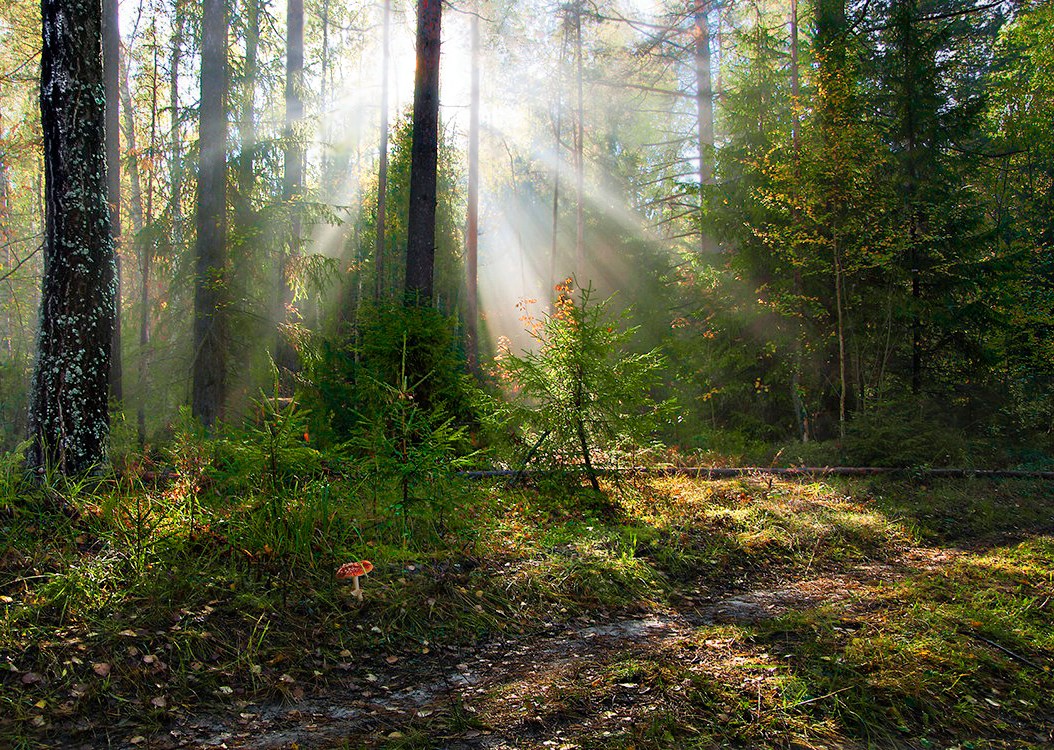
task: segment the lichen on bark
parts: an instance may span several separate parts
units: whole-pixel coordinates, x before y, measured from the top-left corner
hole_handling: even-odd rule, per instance
[[[41,109],[44,141],[46,218],[40,324],[30,411],[31,448],[27,459],[31,466],[53,468],[70,475],[105,465],[109,429],[108,406],[108,380],[111,360],[110,345],[116,313],[115,261],[106,191],[106,165],[104,147],[104,98],[101,43],[101,0],[42,0]]]

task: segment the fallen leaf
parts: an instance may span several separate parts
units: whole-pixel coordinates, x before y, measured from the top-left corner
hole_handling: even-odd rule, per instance
[[[41,675],[37,673],[33,672],[28,672],[23,674],[21,678],[21,682],[26,685],[36,684],[42,681],[43,679]]]
[[[111,664],[107,663],[94,663],[92,669],[95,674],[101,677],[105,677],[109,675],[111,670]]]
[[[165,696],[158,696],[150,700],[152,705],[158,708],[167,708],[167,700]]]
[[[399,661],[399,657],[395,656],[390,656],[386,657],[386,662],[390,664],[393,664]]]

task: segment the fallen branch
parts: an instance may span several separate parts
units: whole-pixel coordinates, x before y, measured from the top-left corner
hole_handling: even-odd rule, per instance
[[[974,632],[969,631],[962,629],[956,631],[962,635],[976,639],[1003,652],[1012,658],[1024,664],[1040,671],[1050,671],[1050,667],[1043,666],[1023,656],[996,642]]]

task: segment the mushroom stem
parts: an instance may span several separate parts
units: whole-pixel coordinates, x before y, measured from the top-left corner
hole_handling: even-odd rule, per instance
[[[352,595],[360,601],[362,601],[363,597],[363,592],[359,584],[359,576],[353,576],[353,582]]]

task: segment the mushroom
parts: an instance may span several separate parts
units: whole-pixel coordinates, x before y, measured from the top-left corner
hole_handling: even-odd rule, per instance
[[[370,561],[363,560],[358,562],[350,562],[346,563],[339,568],[336,573],[336,578],[339,580],[353,579],[352,595],[361,601],[363,597],[363,593],[359,583],[359,577],[369,573],[374,567]]]

